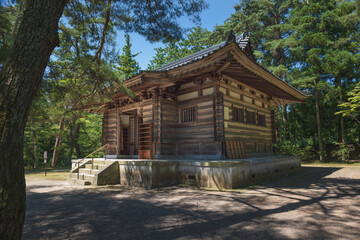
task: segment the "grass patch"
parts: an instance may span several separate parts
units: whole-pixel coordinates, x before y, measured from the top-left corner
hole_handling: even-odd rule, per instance
[[[347,167],[360,167],[360,162],[352,162],[348,163],[342,162],[305,162],[300,164],[304,167],[334,167],[338,168]]]
[[[51,169],[47,169],[47,176],[45,176],[45,170],[43,169],[26,169],[25,172],[25,178],[27,182],[30,181],[37,181],[48,180],[65,181],[69,177],[70,169],[71,168],[49,168]]]

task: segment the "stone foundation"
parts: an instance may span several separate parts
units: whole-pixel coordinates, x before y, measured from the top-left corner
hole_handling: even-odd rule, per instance
[[[148,188],[152,188],[168,186],[180,184],[186,184],[201,187],[228,189],[234,189],[248,185],[254,182],[282,175],[293,171],[301,167],[300,159],[293,157],[286,157],[272,156],[270,157],[236,160],[221,160],[217,161],[211,160],[204,161],[192,160],[194,161],[186,160],[181,161],[177,160],[138,160],[130,159],[126,160],[122,159],[109,159],[109,167],[100,172],[97,178],[100,182],[93,185],[115,184],[119,183],[122,185],[136,186]],[[111,181],[106,182],[107,178]],[[113,163],[117,161],[118,165]]]

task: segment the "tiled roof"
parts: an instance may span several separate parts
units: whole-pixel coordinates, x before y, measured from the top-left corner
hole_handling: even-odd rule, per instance
[[[201,59],[210,55],[217,51],[229,43],[226,41],[221,43],[193,54],[183,58],[167,64],[163,66],[153,70],[154,71],[168,71],[182,66]],[[235,38],[236,43],[237,43],[242,50],[248,45],[249,41],[249,36],[248,36],[244,33]]]

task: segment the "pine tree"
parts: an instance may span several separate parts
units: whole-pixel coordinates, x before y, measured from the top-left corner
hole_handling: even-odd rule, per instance
[[[211,32],[203,28],[199,27],[193,27],[189,32],[184,39],[180,40],[175,40],[171,41],[164,46],[166,47],[155,48],[155,55],[148,66],[148,70],[154,69],[182,58],[207,48],[213,45],[217,42],[210,38]]]
[[[325,149],[323,141],[323,125],[321,113],[321,105],[324,89],[332,80],[339,89],[340,100],[343,93],[343,84],[345,79],[353,80],[356,69],[356,54],[359,50],[356,41],[353,37],[359,34],[359,21],[356,15],[356,4],[352,1],[349,2],[345,1],[325,0],[323,1],[302,1],[296,2],[291,15],[291,21],[293,26],[294,32],[289,38],[293,45],[291,53],[294,63],[298,69],[294,70],[294,79],[293,83],[300,87],[309,89],[314,95],[318,143],[320,154],[320,160],[322,160]],[[342,142],[344,138],[343,133],[343,127],[339,130]]]
[[[136,62],[135,57],[140,53],[132,54],[131,48],[132,44],[131,43],[129,34],[125,34],[125,44],[123,48],[123,53],[119,57],[118,65],[117,69],[119,70],[122,81],[123,80],[127,79],[135,75],[139,72],[140,68],[138,63]]]

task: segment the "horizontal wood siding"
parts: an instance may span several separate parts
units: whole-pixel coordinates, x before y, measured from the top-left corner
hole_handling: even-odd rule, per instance
[[[213,106],[214,108],[213,100],[214,98],[212,94],[210,95],[194,97],[182,101],[176,102],[172,100],[162,99],[161,104],[161,114],[162,118],[161,125],[161,154],[164,155],[200,155],[198,154],[211,155],[216,154],[215,148],[216,148],[214,141],[214,121]],[[190,107],[195,107],[196,115],[196,120],[192,122],[181,123],[180,114],[181,109]]]
[[[196,121],[189,123],[179,123],[176,129],[177,155],[211,155],[216,154],[214,138],[215,134],[214,129],[214,99],[213,95],[206,95],[179,102],[179,109],[190,107],[195,107],[196,111]]]
[[[174,134],[176,137],[176,127],[178,123],[178,111],[176,102],[172,100],[162,99],[162,103],[161,105],[162,115],[161,130],[162,134],[161,147],[161,154],[164,155],[175,155],[176,153],[176,139],[173,138]]]
[[[263,105],[260,101],[260,104],[254,101],[248,101],[242,100],[241,94],[237,95],[231,94],[230,88],[227,89],[225,84],[224,86],[228,93],[224,95],[224,106],[226,114],[224,125],[225,127],[225,140],[239,140],[244,141],[246,149],[246,154],[257,153],[268,153],[272,152],[273,136],[273,124],[271,120],[271,113],[267,106],[268,103],[263,98]],[[244,109],[244,111],[255,112],[256,116],[258,114],[265,115],[265,126],[257,126],[257,116],[256,119],[256,124],[246,124],[246,115],[244,123],[238,121],[234,121],[233,112],[233,107]],[[258,102],[261,98],[256,95],[254,97]]]

